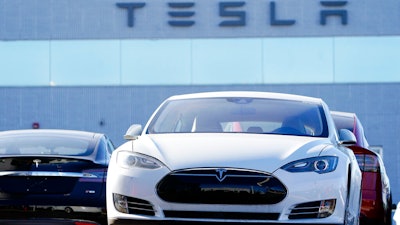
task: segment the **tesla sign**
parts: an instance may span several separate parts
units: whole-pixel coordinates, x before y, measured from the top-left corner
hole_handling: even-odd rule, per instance
[[[219,23],[217,20],[216,24],[220,27],[239,27],[247,25],[247,12],[245,8],[247,2],[243,1],[234,1],[230,2],[220,2],[216,3],[218,9]],[[196,19],[195,17],[196,13],[195,2],[171,2],[166,4],[166,10],[169,17],[167,24],[173,27],[193,27],[196,23]],[[319,1],[321,8],[318,15],[320,25],[326,25],[328,17],[338,17],[342,25],[347,25],[348,21],[348,12],[344,7],[347,5],[348,1]],[[271,1],[267,3],[260,4],[265,7],[265,13],[269,15],[268,21],[265,22],[271,26],[292,26],[296,24],[296,19],[282,19],[278,18],[277,5],[277,1]],[[134,2],[130,3],[118,3],[115,5],[127,11],[127,25],[130,27],[134,27],[135,11],[146,7],[146,2]],[[296,15],[292,15],[291,16],[296,17]]]
[[[114,5],[124,13],[123,23],[125,24],[127,32],[139,33],[135,31],[150,29],[159,36],[186,37],[240,37],[257,36],[261,37],[276,36],[340,36],[363,35],[387,35],[400,34],[400,1],[396,0],[311,0],[263,0],[219,1],[212,0],[166,1],[146,1],[118,2]]]

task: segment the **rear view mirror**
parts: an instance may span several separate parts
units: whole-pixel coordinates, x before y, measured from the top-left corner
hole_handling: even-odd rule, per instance
[[[340,129],[339,132],[339,141],[341,145],[348,146],[355,145],[357,142],[355,135],[349,130],[345,129]]]
[[[130,126],[127,131],[125,135],[124,134],[124,139],[127,140],[136,140],[141,134],[142,130],[142,126],[139,124],[134,124]]]

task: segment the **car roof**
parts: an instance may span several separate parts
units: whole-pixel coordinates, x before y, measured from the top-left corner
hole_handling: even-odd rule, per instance
[[[245,91],[222,91],[218,92],[207,92],[188,94],[178,95],[172,96],[167,100],[173,100],[190,99],[201,98],[234,97],[241,97],[262,98],[276,99],[291,100],[298,101],[311,102],[320,104],[323,101],[319,98],[317,98],[299,95],[279,93],[267,92]]]
[[[334,111],[330,111],[333,116],[338,116],[352,118],[356,117],[356,114],[351,112]]]
[[[353,131],[354,127],[356,124],[356,118],[357,118],[355,113],[348,112],[334,111],[330,111],[331,114],[334,121],[338,130],[344,128],[349,129],[350,126],[352,128],[349,130]]]
[[[338,129],[340,129],[344,128],[349,129],[350,126],[351,128],[350,130],[352,131],[354,127],[355,126],[357,125],[356,120],[357,122],[357,117],[355,113],[348,112],[334,111],[330,111],[332,117]]]

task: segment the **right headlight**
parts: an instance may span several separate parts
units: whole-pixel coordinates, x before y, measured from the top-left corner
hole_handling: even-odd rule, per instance
[[[338,157],[336,156],[323,156],[319,157],[315,157],[298,160],[287,164],[280,168],[282,169],[292,173],[301,172],[315,172],[320,174],[327,173],[334,171],[336,169],[338,162]]]
[[[117,153],[117,163],[120,167],[128,169],[133,168],[134,168],[157,169],[162,167],[163,165],[161,162],[154,158],[141,154],[133,152],[126,151],[122,151]]]

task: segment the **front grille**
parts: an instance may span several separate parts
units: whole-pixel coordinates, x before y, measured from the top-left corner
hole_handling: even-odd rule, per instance
[[[274,204],[280,202],[286,197],[287,191],[284,185],[276,178],[269,174],[256,171],[243,170],[237,169],[202,168],[197,169],[174,171],[163,178],[157,186],[157,192],[160,198],[168,202],[183,203],[206,204]]]
[[[143,215],[154,216],[155,214],[155,210],[154,212],[153,206],[150,202],[140,199],[131,197],[127,197],[127,202],[128,206],[129,214],[138,214]]]
[[[289,215],[288,216],[289,219],[307,219],[320,218],[324,218],[330,216],[333,212],[335,208],[336,200],[332,199],[328,199],[330,200],[326,200],[310,202],[296,205],[291,211]]]
[[[199,211],[176,211],[166,210],[165,209],[164,214],[166,218],[178,218],[201,219],[222,219],[245,220],[278,220],[279,216],[279,213],[252,213],[230,212],[221,212]]]
[[[317,218],[318,216],[320,204],[320,201],[315,201],[317,202],[311,202],[297,205],[296,207],[292,209],[290,214],[289,215],[289,219],[298,219],[313,218]]]

